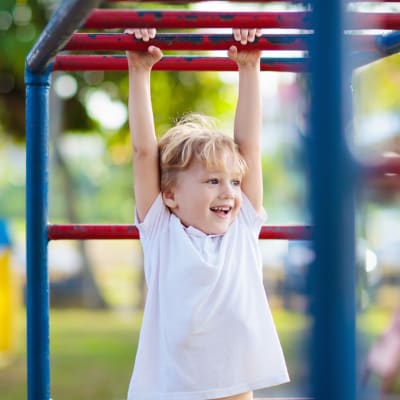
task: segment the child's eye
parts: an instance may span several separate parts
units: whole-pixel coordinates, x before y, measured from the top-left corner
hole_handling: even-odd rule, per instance
[[[233,180],[232,183],[233,186],[240,186],[241,183],[240,180]]]
[[[218,179],[214,178],[212,178],[208,180],[207,183],[214,184],[218,184]]]

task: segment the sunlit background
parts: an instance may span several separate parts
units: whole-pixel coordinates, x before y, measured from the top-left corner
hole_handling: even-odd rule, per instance
[[[49,259],[52,310],[51,318],[52,380],[53,399],[124,399],[133,362],[145,291],[143,280],[141,250],[138,242],[125,241],[51,242]],[[127,108],[127,73],[86,71],[81,73],[54,73],[52,79],[50,132],[49,209],[51,223],[134,223],[134,206]],[[19,400],[26,396],[24,288],[25,284],[25,234],[24,59],[59,1],[54,0],[18,1],[2,0],[0,6],[0,220],[0,399]],[[380,380],[373,375],[365,388],[361,388],[361,378],[371,346],[387,327],[400,303],[400,240],[399,177],[391,176],[374,185],[360,185],[357,201],[357,255],[358,359],[360,400],[378,393]],[[310,224],[307,206],[307,165],[303,147],[307,139],[306,118],[308,101],[307,76],[302,74],[262,72],[264,204],[271,224]],[[306,344],[308,327],[306,271],[314,256],[309,242],[260,241],[264,265],[265,284],[287,359],[292,380],[290,384],[260,393],[271,396],[308,396]],[[354,157],[364,162],[400,156],[400,57],[392,56],[354,71],[352,88],[355,114],[348,140]],[[183,113],[196,111],[216,116],[220,121],[220,128],[228,133],[232,131],[236,94],[237,75],[232,72],[171,73],[154,72],[152,91],[156,128],[160,135]],[[191,5],[194,9],[215,10],[300,10],[302,6],[275,4],[233,4],[226,2],[205,2]],[[367,11],[400,12],[399,4],[382,5],[362,3],[351,7]],[[400,398],[400,386],[395,384],[390,398]]]

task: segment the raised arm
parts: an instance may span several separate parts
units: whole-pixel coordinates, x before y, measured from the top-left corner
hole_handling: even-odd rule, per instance
[[[232,46],[228,53],[229,57],[237,63],[239,71],[239,80],[238,99],[235,117],[234,128],[234,138],[237,145],[248,166],[248,170],[242,182],[242,189],[253,205],[257,212],[261,212],[263,205],[263,187],[261,163],[261,122],[262,118],[261,107],[260,82],[260,60],[261,52],[257,50],[242,51],[238,52],[236,47]],[[261,30],[240,30],[236,29],[234,33],[235,40],[239,41],[243,44],[254,41],[255,36],[261,36]]]
[[[129,71],[129,100],[128,102],[130,131],[133,149],[134,189],[137,213],[140,221],[143,221],[151,205],[160,191],[159,178],[158,155],[158,146],[155,132],[150,90],[150,77],[152,66],[162,57],[162,53],[160,49],[150,45],[147,52],[132,51],[128,51],[127,55]],[[124,33],[133,35],[138,39],[146,41],[155,36],[155,30],[149,30],[129,29]]]

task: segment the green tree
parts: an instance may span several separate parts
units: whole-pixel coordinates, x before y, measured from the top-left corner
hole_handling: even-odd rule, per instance
[[[24,68],[25,56],[34,43],[46,22],[48,9],[43,2],[36,0],[27,1],[3,0],[0,7],[0,135],[5,134],[10,135],[18,141],[22,141],[24,137],[25,105]]]
[[[76,83],[77,90],[66,96],[61,88],[62,100],[52,93],[50,100],[51,113],[50,128],[51,157],[55,171],[50,171],[57,179],[57,186],[62,194],[59,198],[60,217],[67,222],[74,223],[85,221],[85,207],[81,206],[80,183],[86,172],[78,169],[66,158],[62,149],[62,139],[65,134],[96,135],[101,137],[107,147],[110,161],[114,159],[113,155],[123,150],[124,156],[119,164],[124,169],[130,168],[130,146],[127,121],[117,129],[111,131],[90,115],[86,94],[92,90],[105,93],[111,100],[125,103],[128,96],[127,73],[103,73],[86,71],[70,74],[57,73],[52,77],[53,81],[63,75],[68,77],[70,84]],[[0,11],[0,136],[23,144],[25,137],[25,98],[24,71],[25,57],[38,38],[54,8],[58,5],[59,1],[21,0],[17,1],[3,0]],[[216,73],[157,72],[153,74],[153,98],[157,131],[161,133],[169,126],[173,124],[175,118],[184,113],[194,110],[218,116],[233,105],[230,89],[223,87]],[[83,304],[93,307],[104,307],[105,303],[93,277],[92,266],[83,241],[78,246],[83,260],[82,277],[85,287],[82,297]],[[130,186],[126,185],[124,190],[130,193],[118,192],[121,198],[131,198]],[[53,204],[54,193],[50,192],[50,204]],[[107,191],[112,192],[115,187],[108,187]],[[89,207],[92,212],[93,197]]]

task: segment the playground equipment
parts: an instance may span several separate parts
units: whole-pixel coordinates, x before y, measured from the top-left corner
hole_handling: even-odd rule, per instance
[[[57,70],[125,70],[128,65],[123,55],[59,54],[61,50],[77,51],[143,49],[146,45],[122,34],[114,33],[73,33],[79,27],[97,29],[142,26],[179,28],[241,26],[307,29],[306,33],[264,35],[251,46],[264,50],[275,50],[278,56],[262,59],[262,70],[310,72],[312,89],[311,102],[309,159],[310,171],[310,207],[314,227],[263,227],[260,238],[307,239],[313,238],[316,260],[310,271],[313,326],[310,351],[312,392],[315,400],[356,400],[355,352],[354,249],[354,192],[357,178],[381,176],[386,173],[400,173],[400,163],[392,161],[377,165],[361,165],[351,157],[345,138],[345,126],[351,117],[350,87],[351,69],[399,51],[400,41],[397,31],[383,36],[354,33],[359,29],[400,29],[400,15],[348,12],[341,1],[314,0],[310,2],[312,11],[280,13],[262,12],[247,13],[149,12],[145,13],[128,10],[96,10],[101,0],[71,0],[62,2],[26,59],[27,131],[27,305],[28,353],[28,400],[50,399],[49,324],[49,292],[47,262],[47,245],[49,240],[66,239],[88,239],[139,238],[135,226],[47,225],[47,198],[48,96],[51,72]],[[154,43],[164,49],[183,50],[208,50],[227,49],[232,39],[226,35],[195,35],[163,34],[158,36]],[[236,65],[223,57],[172,56],[163,58],[153,69],[166,70],[234,70]],[[306,55],[292,58],[280,57],[279,50],[307,50]],[[302,0],[292,0],[292,3],[309,4]],[[344,30],[352,28],[351,33],[344,34]]]
[[[13,329],[14,325],[13,321],[14,307],[15,306],[14,301],[15,293],[13,293],[13,281],[10,263],[10,251],[11,243],[7,228],[6,222],[0,218],[0,323],[1,327],[0,332],[0,367],[1,367],[3,355],[5,358],[12,347],[13,335]]]

